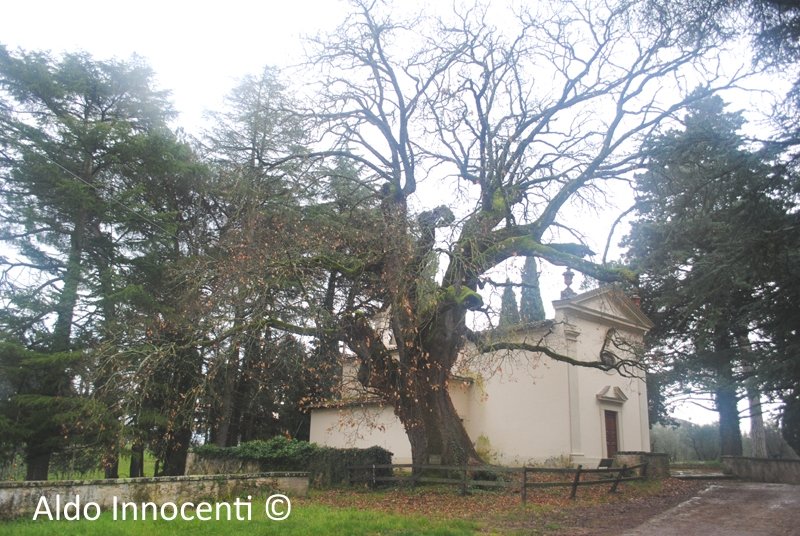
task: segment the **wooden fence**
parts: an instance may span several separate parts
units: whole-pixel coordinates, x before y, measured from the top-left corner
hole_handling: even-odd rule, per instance
[[[647,462],[629,467],[625,465],[619,468],[612,468],[584,469],[582,465],[578,465],[577,468],[560,469],[554,468],[536,468],[522,467],[521,499],[524,504],[527,500],[527,489],[532,488],[538,488],[566,486],[571,487],[570,499],[575,499],[578,486],[593,485],[610,485],[609,493],[615,493],[620,483],[625,481],[646,480]],[[569,481],[545,482],[530,482],[527,475],[538,473],[572,474],[573,478]],[[587,480],[581,480],[581,476],[594,475],[594,478]],[[633,472],[641,469],[639,476],[630,476]]]
[[[614,493],[621,482],[646,479],[647,463],[629,467],[625,465],[619,468],[585,469],[580,465],[575,468],[544,468],[524,467],[518,468],[491,466],[460,466],[397,464],[383,464],[347,466],[349,484],[365,483],[375,486],[381,483],[394,483],[415,485],[427,483],[459,486],[461,494],[466,494],[469,488],[478,487],[519,488],[522,503],[526,503],[529,489],[556,487],[570,487],[570,499],[576,498],[578,486],[595,485],[609,485],[609,493]],[[569,480],[551,481],[537,481],[531,476],[538,474],[572,475]],[[408,473],[399,475],[395,473],[396,469]],[[444,473],[444,476],[431,476],[437,473]],[[632,476],[639,470],[639,476]]]

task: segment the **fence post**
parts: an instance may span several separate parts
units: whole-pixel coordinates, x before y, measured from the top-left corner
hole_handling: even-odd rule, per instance
[[[374,489],[376,486],[376,473],[375,464],[372,464],[372,488]]]
[[[461,493],[462,495],[466,495],[467,493],[467,465],[463,466],[462,477]]]
[[[582,469],[582,465],[578,465],[573,483],[571,492],[570,499],[575,499]]]
[[[521,491],[521,499],[523,504],[526,504],[527,498],[527,467],[523,466],[523,475]]]
[[[648,463],[646,460],[643,464],[643,466],[641,472],[641,477],[645,478],[646,479],[647,477]]]
[[[353,480],[352,476],[353,472],[352,466],[348,466],[346,467],[348,479],[348,483],[351,487],[353,484]]]
[[[609,493],[615,493],[618,485],[623,476],[627,469],[627,464],[624,464],[621,470],[619,470],[618,475],[609,491]]]

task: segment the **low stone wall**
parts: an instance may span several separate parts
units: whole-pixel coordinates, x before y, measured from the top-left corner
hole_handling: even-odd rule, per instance
[[[628,451],[615,453],[613,467],[622,467],[623,465],[632,466],[647,463],[646,474],[647,478],[666,478],[670,476],[669,465],[669,459],[667,453],[659,453],[635,451]],[[638,474],[642,474],[641,469]]]
[[[111,509],[116,502],[150,502],[160,505],[166,502],[179,504],[185,502],[225,500],[229,498],[251,496],[254,505],[274,493],[281,493],[291,496],[305,496],[308,491],[308,473],[258,473],[255,474],[163,477],[106,480],[70,481],[0,482],[0,519],[7,519],[35,513],[42,497],[46,497],[51,510],[57,504],[63,505],[79,496],[82,506],[89,502],[97,503],[103,510]]]
[[[800,460],[792,459],[776,459],[741,457],[723,456],[722,461],[725,472],[742,479],[760,482],[800,484]]]

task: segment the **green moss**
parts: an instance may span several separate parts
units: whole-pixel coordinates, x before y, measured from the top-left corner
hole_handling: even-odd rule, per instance
[[[556,247],[541,243],[530,236],[519,236],[505,239],[487,252],[489,258],[496,257],[502,259],[507,258],[509,252],[514,255],[536,256],[553,263],[569,266],[591,276],[604,281],[620,280],[630,282],[635,282],[637,278],[637,272],[627,267],[618,264],[600,265],[579,258]]]
[[[492,211],[499,213],[505,213],[507,206],[507,204],[505,196],[502,191],[498,189],[494,193],[492,199]]]
[[[443,301],[451,303],[455,305],[462,306],[470,310],[476,310],[483,306],[483,300],[479,293],[464,286],[462,286],[457,289],[453,285],[444,289]]]

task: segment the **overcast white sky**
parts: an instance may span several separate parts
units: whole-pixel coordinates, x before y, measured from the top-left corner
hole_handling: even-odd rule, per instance
[[[296,0],[286,1],[228,0],[224,1],[144,0],[133,2],[106,0],[14,0],[3,3],[0,21],[0,42],[12,49],[49,50],[56,54],[65,51],[87,51],[98,59],[127,58],[134,54],[144,57],[155,71],[161,88],[171,90],[175,107],[181,113],[176,124],[195,134],[199,133],[203,111],[220,109],[223,96],[233,87],[237,79],[245,75],[259,72],[265,65],[288,66],[300,61],[303,55],[302,36],[332,30],[343,18],[349,7],[343,0]],[[555,298],[562,285],[559,275],[563,268],[557,268],[545,274],[551,284],[544,291],[545,303]],[[709,422],[715,416],[707,412],[690,411],[680,413],[682,418],[689,416],[696,422]]]
[[[241,76],[260,72],[265,65],[286,66],[302,57],[301,36],[336,27],[347,9],[346,3],[339,0],[293,0],[289,1],[227,0],[223,1],[151,0],[127,1],[105,0],[15,0],[3,3],[0,21],[0,42],[13,49],[64,51],[87,51],[100,60],[115,57],[126,59],[134,53],[144,57],[156,72],[160,87],[173,91],[173,100],[181,116],[177,123],[193,133],[200,122],[204,109],[219,109],[222,98]]]
[[[0,42],[12,49],[49,50],[55,54],[63,52],[86,51],[98,59],[127,58],[134,54],[144,57],[155,71],[160,88],[172,91],[173,102],[180,115],[175,124],[194,134],[199,134],[204,110],[220,110],[223,98],[241,77],[260,72],[265,65],[289,66],[303,60],[303,37],[333,30],[350,10],[345,0],[294,0],[289,2],[232,0],[225,1],[145,0],[137,2],[86,0],[30,0],[26,2],[18,0],[4,5],[0,26]],[[546,304],[557,297],[563,286],[560,275],[564,268],[557,268],[542,275],[550,284],[544,290]],[[425,5],[425,1],[405,0],[402,7]],[[597,252],[602,250],[602,245],[591,244]]]

